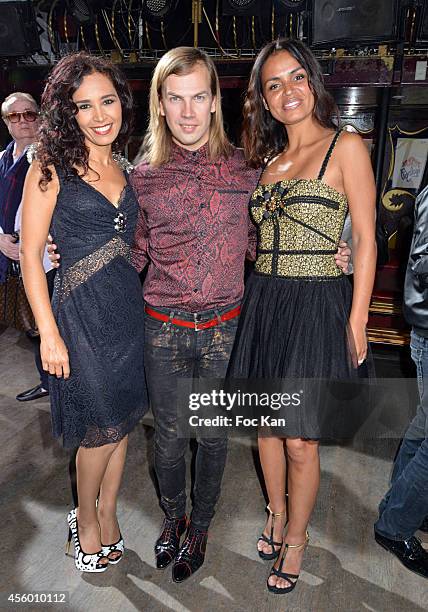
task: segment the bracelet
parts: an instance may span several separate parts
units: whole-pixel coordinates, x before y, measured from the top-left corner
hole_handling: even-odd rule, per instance
[[[16,243],[19,241],[20,237],[20,236],[19,232],[15,231],[16,232],[12,232],[11,235],[13,239],[13,242]]]

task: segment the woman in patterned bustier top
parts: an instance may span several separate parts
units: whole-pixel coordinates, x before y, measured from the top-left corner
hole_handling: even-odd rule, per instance
[[[50,393],[53,434],[62,438],[64,446],[78,449],[76,458],[78,506],[68,514],[69,542],[74,538],[75,564],[79,571],[101,572],[122,559],[124,547],[116,516],[116,502],[126,455],[128,434],[144,415],[147,405],[143,358],[144,331],[143,327],[144,307],[138,274],[131,264],[130,257],[138,211],[138,203],[126,175],[131,165],[118,154],[128,140],[132,123],[132,96],[125,78],[108,60],[79,53],[62,58],[50,74],[42,99],[42,123],[39,142],[32,154],[34,158],[27,175],[23,198],[22,249],[21,257],[25,288],[40,331],[42,367],[50,374]],[[56,274],[52,306],[49,299],[41,260],[49,229],[60,249],[62,265]]]
[[[339,131],[333,119],[338,113],[334,101],[324,88],[321,70],[314,56],[301,42],[283,39],[268,44],[260,53],[253,68],[244,109],[243,144],[250,166],[265,166],[260,182],[250,201],[250,213],[258,231],[258,247],[255,268],[247,283],[238,330],[229,370],[232,378],[349,380],[357,377],[367,354],[366,325],[376,263],[375,228],[375,184],[368,152],[359,135]],[[327,431],[320,417],[322,406],[315,403],[291,418],[285,429],[259,436],[259,452],[269,499],[267,524],[256,546],[262,559],[276,559],[267,581],[268,589],[275,593],[288,593],[295,587],[308,539],[307,528],[317,495],[320,471],[318,441]],[[354,264],[353,294],[350,282],[335,265],[334,257],[348,209],[351,215]]]

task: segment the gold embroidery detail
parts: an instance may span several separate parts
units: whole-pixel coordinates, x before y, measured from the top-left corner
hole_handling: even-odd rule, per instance
[[[337,267],[332,253],[319,253],[319,251],[336,251],[340,238],[348,208],[347,197],[320,180],[288,180],[275,184],[259,185],[253,194],[250,204],[251,215],[259,230],[259,250],[273,253],[259,253],[254,269],[263,274],[298,277],[336,277],[341,275],[341,271]],[[281,254],[280,251],[308,251],[309,253],[291,253]],[[278,186],[286,190],[282,195],[278,191]],[[308,199],[317,197],[327,202],[317,201]],[[267,219],[264,215],[266,211],[273,213]],[[317,232],[312,231],[304,225],[314,228]],[[278,243],[274,244],[276,234]],[[270,196],[266,200],[266,192]],[[275,271],[275,260],[277,264]]]
[[[277,275],[288,277],[300,277],[304,278],[319,277],[336,277],[341,276],[342,272],[337,266],[332,255],[291,255],[287,254],[278,256]],[[272,261],[273,258],[271,254],[260,254],[255,265],[255,270],[260,273],[271,275],[273,266]]]
[[[72,291],[80,285],[86,282],[90,277],[101,269],[116,257],[120,256],[126,258],[130,263],[131,259],[130,247],[121,237],[115,236],[107,243],[92,253],[81,259],[68,268],[65,272],[60,283],[55,284],[59,292],[61,302],[68,297]]]

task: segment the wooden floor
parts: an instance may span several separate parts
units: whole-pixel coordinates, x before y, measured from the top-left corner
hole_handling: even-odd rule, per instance
[[[94,611],[102,610],[115,611],[255,611],[331,612],[340,611],[412,612],[428,610],[428,581],[405,570],[394,557],[383,550],[372,539],[378,501],[386,489],[397,442],[390,439],[340,446],[322,445],[322,485],[310,527],[311,542],[305,554],[304,569],[295,592],[286,596],[270,595],[264,587],[270,564],[260,560],[255,551],[255,542],[264,522],[264,499],[255,468],[255,443],[250,440],[231,441],[222,494],[209,536],[206,563],[197,574],[181,585],[173,584],[169,570],[155,570],[153,548],[162,518],[151,476],[153,431],[149,420],[132,433],[118,512],[120,524],[127,548],[123,561],[102,575],[81,574],[75,570],[72,558],[65,556],[66,515],[72,504],[68,474],[69,455],[51,438],[49,403],[43,400],[23,404],[15,401],[15,395],[37,383],[31,344],[24,335],[9,329],[0,334],[0,477],[1,481],[0,500],[0,592],[0,610],[6,609],[6,594],[47,590],[69,592],[69,604],[26,606],[13,605],[10,609]]]

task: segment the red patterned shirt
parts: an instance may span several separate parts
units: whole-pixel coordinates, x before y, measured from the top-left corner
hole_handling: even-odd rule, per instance
[[[144,162],[137,166],[130,179],[138,196],[140,211],[133,254],[133,263],[138,270],[142,270],[146,263],[150,262],[144,286],[144,299],[152,306],[177,308],[184,311],[193,312],[224,306],[238,302],[243,295],[245,258],[254,259],[256,247],[256,230],[249,218],[248,207],[250,197],[258,182],[260,171],[249,168],[246,164],[241,150],[235,149],[229,159],[209,160],[206,145],[195,151],[189,151],[173,144],[171,159],[162,166],[155,168]]]

